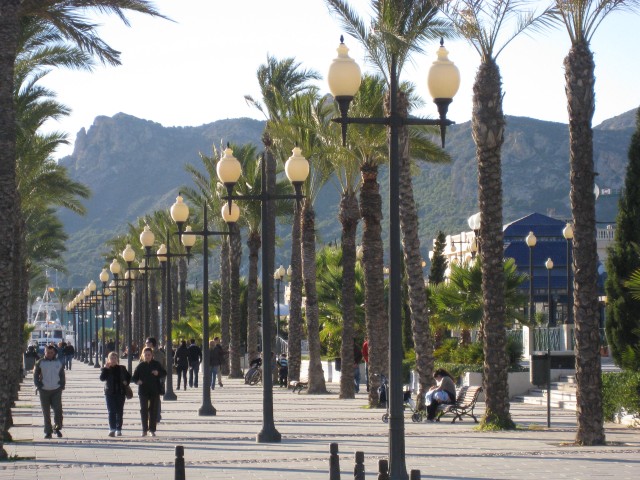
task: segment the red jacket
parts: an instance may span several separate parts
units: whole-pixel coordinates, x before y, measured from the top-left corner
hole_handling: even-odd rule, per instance
[[[368,341],[365,340],[362,347],[362,354],[365,362],[368,363]]]

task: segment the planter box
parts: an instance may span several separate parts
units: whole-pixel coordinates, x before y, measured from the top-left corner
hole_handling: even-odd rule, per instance
[[[521,395],[529,391],[534,386],[530,383],[529,372],[510,372],[508,375],[509,399],[515,396]],[[468,386],[482,386],[482,374],[475,372],[465,372],[463,380],[463,385]],[[480,394],[479,401],[484,401],[484,392]]]

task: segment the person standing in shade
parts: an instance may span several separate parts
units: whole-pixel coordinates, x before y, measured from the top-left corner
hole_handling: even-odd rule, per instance
[[[369,361],[368,352],[369,354],[368,347],[368,337],[365,336],[365,339],[361,351],[363,359],[365,363],[365,375],[366,391],[369,392]]]
[[[142,436],[150,436],[155,437],[156,430],[161,387],[161,380],[166,377],[167,372],[159,362],[153,359],[153,349],[149,347],[145,347],[141,359],[142,360],[136,368],[132,377],[132,381],[138,385],[138,394],[140,402],[140,409],[142,425]]]
[[[363,357],[361,349],[357,346],[355,338],[353,342],[354,354],[354,377],[355,393],[359,393],[360,378],[360,363]]]
[[[109,437],[122,436],[123,414],[126,391],[126,386],[131,382],[131,375],[124,366],[119,365],[117,353],[112,351],[108,355],[106,365],[101,369],[100,380],[105,382],[104,389],[105,398],[108,412],[109,430]]]
[[[46,346],[45,351],[45,356],[36,362],[34,369],[34,383],[38,391],[44,419],[44,439],[52,439],[52,432],[59,438],[63,437],[61,432],[63,421],[62,398],[62,392],[65,388],[65,381],[64,366],[56,357],[56,348],[51,344]],[[51,408],[54,412],[54,423],[53,428],[51,422]]]
[[[75,349],[73,345],[69,342],[65,347],[63,353],[64,351],[64,359],[65,369],[67,370],[71,370],[73,357],[75,353]]]
[[[157,341],[154,337],[150,337],[145,340],[145,347],[149,347],[153,349],[153,359],[160,363],[166,372],[166,354],[162,350],[158,348]],[[161,422],[161,400],[159,396],[158,400],[157,413],[157,423]],[[165,380],[163,377],[160,381],[160,395],[164,395],[165,391]]]
[[[213,341],[210,342],[210,354],[211,376],[211,389],[214,390],[216,382],[216,376],[218,381],[218,385],[223,388],[222,379],[222,366],[224,362],[224,351],[220,342],[220,337],[214,337]]]
[[[198,379],[199,367],[202,360],[202,352],[199,346],[196,344],[195,339],[190,339],[190,344],[188,348],[189,370],[189,386],[197,388],[198,386]]]
[[[288,362],[286,354],[282,353],[279,358],[277,363],[279,368],[279,386],[287,388],[288,368]]]
[[[176,351],[174,358],[174,364],[176,365],[177,379],[177,390],[180,390],[181,378],[183,381],[183,389],[186,390],[187,382],[187,371],[189,366],[188,351],[187,345],[185,340],[182,340],[180,345]]]

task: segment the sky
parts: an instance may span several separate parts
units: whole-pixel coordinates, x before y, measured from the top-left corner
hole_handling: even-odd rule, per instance
[[[89,129],[97,115],[111,116],[121,112],[168,126],[196,126],[222,119],[243,117],[264,118],[260,112],[245,103],[244,94],[260,98],[256,74],[258,68],[271,55],[279,59],[294,57],[304,68],[317,70],[324,78],[343,33],[339,19],[330,13],[323,0],[156,0],[154,5],[174,22],[133,14],[129,15],[132,27],[126,27],[114,16],[95,16],[101,38],[121,53],[122,65],[117,67],[97,65],[93,72],[54,70],[41,83],[57,93],[58,100],[72,109],[70,117],[45,124],[45,129],[69,132],[70,146],[61,148],[55,153],[58,158],[71,153],[76,134],[81,128]],[[524,116],[567,124],[563,61],[570,48],[568,33],[559,26],[553,30],[518,36],[497,58],[503,79],[504,111],[507,115]],[[596,108],[593,125],[640,106],[640,62],[637,52],[640,41],[640,16],[618,12],[608,17],[596,33],[591,45],[596,64]],[[459,123],[470,120],[473,82],[479,63],[479,55],[464,39],[446,41],[450,59],[461,69],[461,87],[449,109],[448,117]],[[437,114],[426,87],[427,70],[435,59],[438,43],[424,46],[424,53],[414,55],[402,73],[401,80],[412,81],[426,101],[425,108],[413,113],[433,118]],[[356,39],[345,34],[345,42],[363,71],[372,71]],[[369,18],[368,0],[353,0],[351,5],[365,19]],[[317,83],[323,92],[329,92],[324,79]],[[505,35],[513,30],[505,28]]]

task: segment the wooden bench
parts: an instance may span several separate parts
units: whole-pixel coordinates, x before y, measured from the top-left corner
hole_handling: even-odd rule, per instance
[[[293,393],[296,393],[296,389],[299,395],[303,390],[304,390],[308,388],[308,382],[296,381],[291,381],[290,383],[289,381],[289,386],[292,390]]]
[[[456,419],[462,421],[463,416],[470,416],[478,424],[478,420],[474,414],[474,409],[480,393],[482,392],[482,387],[478,386],[469,387],[465,386],[459,389],[457,393],[457,399],[455,404],[442,404],[438,406],[436,419],[439,423],[441,417],[449,413],[453,413],[454,417],[451,423],[455,423]]]

